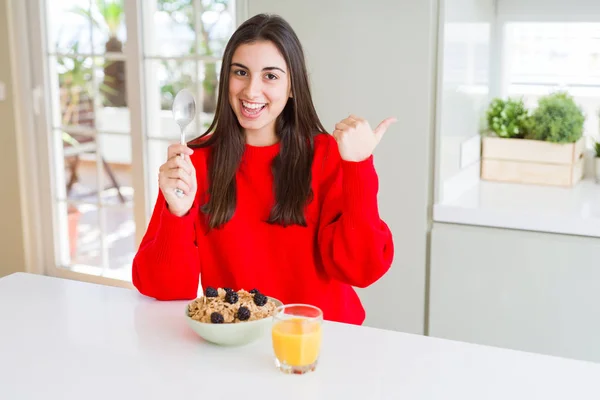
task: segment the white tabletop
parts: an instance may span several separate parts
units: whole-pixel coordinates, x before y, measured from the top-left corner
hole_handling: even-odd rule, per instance
[[[27,274],[13,274],[0,280],[0,399],[90,400],[95,399],[298,399],[442,399],[446,400],[521,399],[600,399],[600,364],[558,358],[456,342],[428,337],[334,323],[325,323],[322,355],[317,371],[307,375],[284,375],[274,368],[269,338],[244,347],[224,348],[204,343],[186,324],[183,315],[186,302],[159,302],[143,297],[135,291]]]

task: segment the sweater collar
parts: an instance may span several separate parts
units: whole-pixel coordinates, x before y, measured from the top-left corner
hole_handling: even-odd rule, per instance
[[[280,142],[271,145],[265,146],[256,146],[250,145],[246,143],[245,146],[244,158],[248,160],[258,160],[271,161],[279,152],[280,146]]]

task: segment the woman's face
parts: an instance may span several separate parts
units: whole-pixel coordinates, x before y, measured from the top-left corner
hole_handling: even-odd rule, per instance
[[[229,80],[229,102],[240,124],[244,130],[246,137],[253,136],[257,139],[275,137],[275,123],[277,118],[283,110],[291,94],[291,81],[285,61],[275,45],[269,41],[258,41],[248,44],[240,45],[233,54]]]

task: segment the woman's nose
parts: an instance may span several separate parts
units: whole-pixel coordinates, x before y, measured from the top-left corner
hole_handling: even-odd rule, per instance
[[[257,97],[260,96],[261,90],[261,84],[260,79],[256,78],[251,78],[247,81],[247,85],[245,87],[244,91],[244,95],[249,98],[249,100]]]

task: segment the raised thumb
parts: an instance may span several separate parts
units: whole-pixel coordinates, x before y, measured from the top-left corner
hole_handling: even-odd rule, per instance
[[[389,117],[391,118],[387,118],[384,120],[375,128],[374,133],[377,138],[378,142],[382,138],[384,134],[391,124],[397,121],[397,119],[393,117]]]

